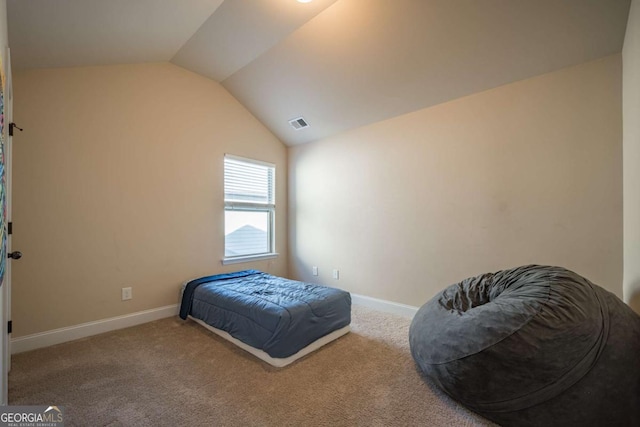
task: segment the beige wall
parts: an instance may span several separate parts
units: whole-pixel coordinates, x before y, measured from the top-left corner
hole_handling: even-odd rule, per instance
[[[640,314],[640,158],[640,4],[639,0],[633,0],[630,11],[623,51],[623,109],[624,193],[624,299]]]
[[[25,257],[14,266],[13,297],[14,337],[177,303],[179,287],[185,279],[243,268],[256,268],[282,275],[287,273],[286,148],[217,83],[170,64],[154,64],[37,70],[15,73],[15,118],[25,130],[14,138],[14,248],[21,250]],[[223,267],[223,153],[231,153],[277,164],[277,204],[276,243],[279,259]],[[133,300],[121,302],[121,287],[133,286]]]
[[[560,265],[575,270],[622,297],[622,214],[621,55],[614,56],[501,87],[351,131],[329,139],[289,149],[290,274],[298,279],[315,280],[310,271],[313,265],[320,267],[319,281],[365,295],[419,306],[445,286],[472,275],[529,263]],[[340,281],[331,280],[332,268],[340,269]]]

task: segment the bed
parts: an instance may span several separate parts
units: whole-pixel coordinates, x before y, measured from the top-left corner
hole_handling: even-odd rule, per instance
[[[180,316],[183,320],[189,318],[273,366],[283,367],[349,332],[351,316],[351,297],[349,293],[338,289],[286,279],[255,270],[245,270],[237,272],[204,277],[186,282],[183,288]]]

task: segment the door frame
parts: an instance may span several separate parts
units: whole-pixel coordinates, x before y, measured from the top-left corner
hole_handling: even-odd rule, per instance
[[[11,319],[11,258],[6,258],[5,275],[2,283],[0,307],[2,324],[0,326],[2,332],[1,345],[0,351],[2,360],[0,395],[0,401],[2,405],[8,405],[8,374],[11,368],[11,335],[8,331],[8,323]],[[7,130],[10,124],[13,120],[13,108],[12,77],[11,72],[10,49],[6,46],[3,64],[5,77],[4,100],[4,115],[5,149],[6,209],[6,227],[12,221],[11,217],[12,161],[12,137]],[[11,252],[11,235],[7,231],[7,254]]]

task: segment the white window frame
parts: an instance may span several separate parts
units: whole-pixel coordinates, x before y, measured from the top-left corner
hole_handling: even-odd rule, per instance
[[[254,254],[231,256],[226,256],[226,235],[224,236],[223,247],[225,255],[221,263],[225,265],[274,258],[279,255],[275,250],[275,216],[276,166],[271,163],[242,157],[229,154],[225,154],[224,159],[255,165],[259,165],[272,168],[273,172],[272,186],[273,198],[273,203],[256,203],[237,201],[224,201],[224,206],[225,218],[227,211],[262,212],[266,212],[268,216],[268,228],[267,232],[268,244],[268,251]],[[223,181],[223,198],[225,193],[224,188],[224,178]]]

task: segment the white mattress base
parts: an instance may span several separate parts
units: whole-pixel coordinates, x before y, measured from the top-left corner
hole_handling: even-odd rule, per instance
[[[271,365],[278,368],[286,366],[327,344],[344,335],[350,331],[350,324],[344,327],[336,330],[322,337],[311,343],[294,354],[285,358],[276,358],[272,357],[264,351],[251,346],[235,338],[225,331],[213,327],[207,324],[203,321],[195,318],[189,315],[188,317],[197,323],[221,337],[227,340],[258,358]]]

